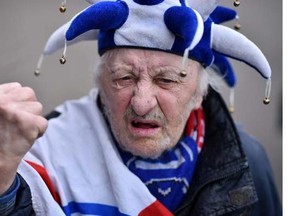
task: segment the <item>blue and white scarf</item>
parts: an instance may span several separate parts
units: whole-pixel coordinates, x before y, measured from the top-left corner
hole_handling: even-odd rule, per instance
[[[145,159],[135,156],[130,153],[126,152],[120,150],[120,154],[124,162],[131,172],[138,176],[147,187],[152,194],[165,206],[171,211],[174,211],[181,203],[191,184],[193,175],[195,168],[198,155],[200,152],[203,144],[204,130],[204,121],[202,109],[201,109],[191,113],[191,114],[186,127],[186,134],[181,139],[175,147],[165,152],[159,157],[155,159]]]

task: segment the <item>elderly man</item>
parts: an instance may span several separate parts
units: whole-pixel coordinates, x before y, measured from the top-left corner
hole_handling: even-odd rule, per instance
[[[115,43],[111,43],[111,31],[105,28],[99,37],[101,60],[95,75],[96,88],[91,90],[89,95],[78,100],[67,101],[49,115],[49,125],[41,115],[42,108],[32,90],[17,83],[0,84],[0,174],[0,215],[167,215],[281,215],[281,209],[268,161],[264,151],[259,143],[244,132],[237,129],[220,95],[208,86],[212,71],[204,68],[208,60],[199,55],[202,48],[196,45],[205,42],[196,34],[202,35],[201,28],[208,28],[201,21],[198,14],[190,9],[186,18],[194,17],[198,19],[193,38],[175,41],[175,47],[169,50],[154,42],[163,37],[144,29],[143,38],[149,35],[152,43],[139,40],[141,44],[128,46],[121,36],[131,37],[125,34],[125,28],[133,30],[133,26],[124,27],[129,18],[116,26],[119,31],[114,33]],[[65,37],[71,41],[79,29],[83,32],[83,25],[77,25],[83,21],[82,13],[72,23]],[[110,1],[97,3],[83,12],[85,18],[93,10],[108,10],[115,6]],[[120,1],[116,11],[123,11],[128,5],[132,14],[143,1]],[[187,15],[187,6],[176,6],[172,9]],[[170,25],[172,21],[167,14],[165,24],[173,29]],[[162,7],[162,1],[153,1],[155,5]],[[159,9],[155,12],[158,18]],[[160,34],[166,34],[166,29]],[[120,2],[125,6],[119,7]]]

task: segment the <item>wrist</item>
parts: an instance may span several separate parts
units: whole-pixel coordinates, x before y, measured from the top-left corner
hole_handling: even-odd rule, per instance
[[[12,184],[8,190],[2,195],[0,197],[0,215],[8,215],[13,208],[14,208],[16,201],[16,195],[18,190],[20,186],[20,180],[18,176],[17,174]]]
[[[13,165],[9,166],[9,163],[4,164],[6,165],[0,163],[0,177],[1,175],[0,182],[0,196],[2,196],[11,186],[15,180],[17,170],[17,166],[15,165]]]

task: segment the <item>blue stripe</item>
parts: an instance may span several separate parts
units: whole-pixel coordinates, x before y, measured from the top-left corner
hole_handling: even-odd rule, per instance
[[[64,205],[63,210],[67,216],[69,216],[74,213],[86,214],[91,215],[116,216],[129,216],[127,215],[119,212],[119,211],[117,207],[102,204],[90,203],[79,203],[72,201],[74,202],[67,203],[69,204],[65,206]]]

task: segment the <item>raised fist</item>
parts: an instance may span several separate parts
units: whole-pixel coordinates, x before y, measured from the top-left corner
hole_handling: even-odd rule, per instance
[[[43,134],[47,127],[47,123],[46,119],[42,117],[42,107],[41,103],[37,101],[36,95],[32,89],[28,87],[23,87],[18,83],[8,83],[0,85],[0,177],[0,195],[6,190],[13,181],[16,173],[17,168],[21,160],[29,150],[36,139]]]

